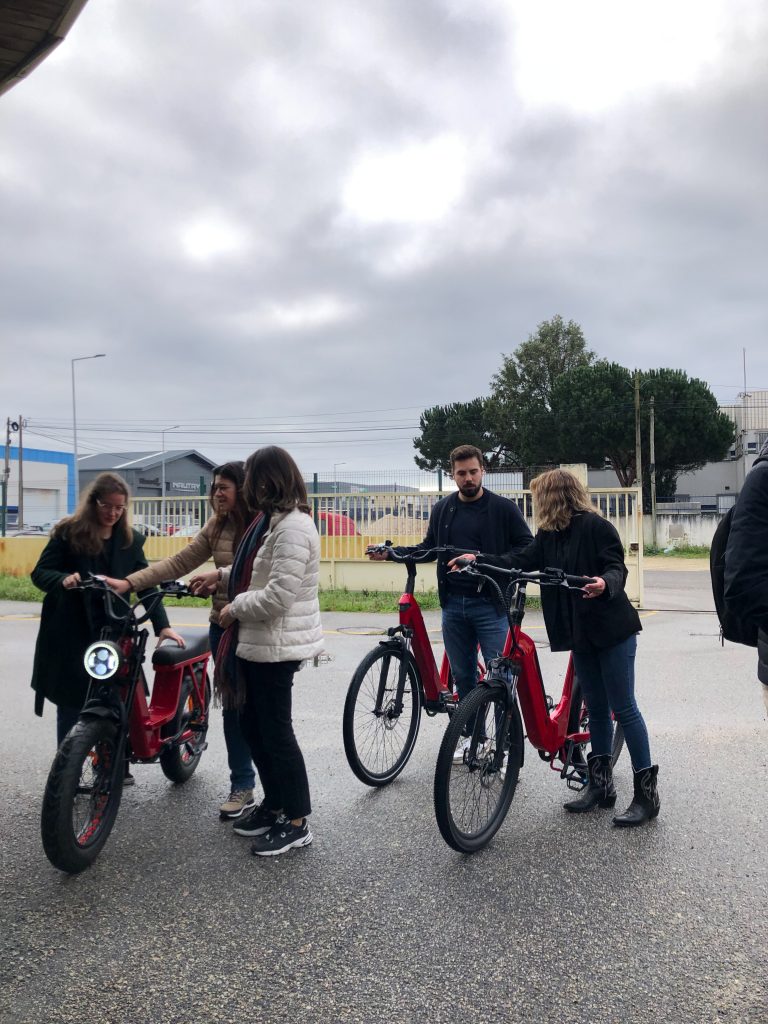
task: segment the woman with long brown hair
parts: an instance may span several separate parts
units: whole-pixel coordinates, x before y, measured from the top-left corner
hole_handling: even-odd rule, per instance
[[[83,653],[106,623],[102,598],[94,592],[74,589],[86,574],[121,576],[147,567],[143,551],[144,537],[131,527],[128,508],[131,495],[125,480],[114,472],[100,473],[84,491],[75,513],[57,524],[31,575],[32,582],[45,593],[34,659],[32,686],[36,692],[35,713],[42,716],[45,698],[57,705],[57,740],[59,744],[77,720],[87,692],[88,680],[83,663]],[[159,639],[171,638],[183,647],[183,639],[170,628],[162,603],[156,605],[150,617]]]
[[[581,599],[563,588],[543,587],[541,593],[544,620],[552,651],[572,651],[574,665],[588,708],[592,750],[588,758],[589,782],[578,798],[565,804],[567,810],[578,814],[599,807],[613,807],[616,801],[611,754],[613,728],[612,715],[622,725],[634,772],[634,798],[626,811],[613,819],[617,826],[637,826],[658,815],[660,804],[657,787],[658,766],[652,763],[647,728],[634,696],[634,671],[637,635],[642,629],[637,611],[631,604],[624,590],[627,574],[622,543],[616,528],[598,512],[581,482],[568,470],[556,469],[538,475],[531,483],[537,529],[533,542],[520,553],[502,556],[478,556],[478,562],[533,571],[555,566],[572,575],[592,577]]]
[[[293,677],[303,661],[319,654],[323,647],[318,598],[320,545],[300,470],[287,451],[271,445],[254,452],[245,464],[245,499],[256,515],[237,550],[233,566],[221,574],[228,580],[230,601],[220,613],[220,623],[228,629],[222,642],[236,657],[219,659],[231,687],[227,700],[240,709],[242,728],[250,746],[264,792],[263,802],[243,821],[235,824],[235,833],[253,838],[251,853],[269,857],[312,842],[307,816],[311,813],[309,785],[303,756],[293,729],[291,716]]]
[[[223,629],[219,622],[219,613],[227,602],[226,586],[221,582],[220,570],[232,564],[234,553],[252,516],[243,495],[244,465],[242,461],[231,461],[214,468],[209,500],[214,514],[185,548],[168,558],[154,563],[148,568],[132,573],[122,580],[110,579],[109,583],[119,593],[150,587],[170,578],[179,578],[212,561],[216,567],[209,626],[210,647],[215,661]],[[223,708],[223,723],[230,778],[229,798],[218,808],[221,819],[236,819],[256,805],[254,796],[255,774],[249,747],[242,734],[237,711],[232,708]],[[194,588],[201,577],[193,577],[189,584]]]

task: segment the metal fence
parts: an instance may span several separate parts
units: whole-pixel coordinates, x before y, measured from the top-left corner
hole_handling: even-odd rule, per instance
[[[390,540],[397,545],[418,544],[425,536],[430,515],[435,505],[445,494],[437,491],[427,492],[393,489],[361,493],[318,493],[309,495],[313,516],[321,537],[322,557],[334,559],[363,559],[366,545]],[[135,498],[132,502],[133,525],[148,537],[147,551],[151,558],[163,558],[181,548],[180,539],[188,539],[198,532],[210,514],[210,506],[205,498],[166,498],[164,508],[161,498]],[[628,555],[642,550],[642,531],[636,489],[602,488],[589,490],[596,507],[616,526]],[[522,489],[504,489],[497,486],[495,490],[516,503],[533,531],[535,523],[530,492]]]

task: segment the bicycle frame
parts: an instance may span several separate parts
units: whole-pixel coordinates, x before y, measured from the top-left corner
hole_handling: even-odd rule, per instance
[[[424,709],[429,715],[445,711],[456,702],[456,698],[450,686],[450,666],[444,653],[439,672],[420,607],[414,593],[416,574],[416,565],[408,560],[406,588],[398,602],[400,626],[388,629],[388,636],[393,638],[399,633],[403,639],[397,643],[403,643],[411,653],[418,669],[423,689]]]
[[[165,750],[207,730],[207,722],[187,723],[185,728],[168,733],[168,728],[176,719],[183,687],[187,683],[197,699],[194,705],[206,708],[205,692],[207,667],[210,656],[206,638],[190,641],[188,648],[159,648],[153,656],[154,676],[151,698],[147,701],[149,690],[143,667],[149,634],[146,628],[139,628],[132,609],[125,619],[120,619],[123,628],[118,640],[114,639],[115,631],[108,626],[102,632],[101,640],[111,640],[120,650],[125,660],[114,679],[104,682],[91,679],[86,700],[80,715],[84,717],[111,717],[118,721],[124,734],[130,743],[131,759],[136,762],[153,762]],[[105,601],[113,601],[114,595],[106,594]],[[110,613],[110,619],[118,619]]]
[[[528,739],[538,750],[546,752],[558,752],[566,739],[579,743],[588,740],[588,733],[568,734],[567,730],[574,682],[573,661],[569,659],[561,697],[557,705],[550,710],[544,686],[541,669],[534,641],[517,626],[516,636],[508,635],[503,656],[508,657],[519,667],[520,673],[518,678],[517,693]]]

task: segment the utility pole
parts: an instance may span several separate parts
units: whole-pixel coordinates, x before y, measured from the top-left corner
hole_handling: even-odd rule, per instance
[[[649,448],[651,513],[652,519],[652,544],[655,550],[657,546],[656,492],[655,446],[655,398],[651,395],[650,400]]]
[[[24,422],[23,417],[19,414],[18,423],[19,444],[18,457],[18,521],[19,529],[23,531],[24,525],[23,469],[23,428]]]
[[[10,472],[11,421],[9,416],[6,422],[6,436],[4,456],[4,468],[2,482],[2,510],[0,514],[0,535],[6,537],[7,517],[7,504],[8,484]]]
[[[635,447],[636,469],[636,483],[640,493],[639,501],[641,515],[643,506],[642,473],[641,438],[640,417],[640,371],[636,369],[634,385],[635,389],[634,393],[635,413]]]

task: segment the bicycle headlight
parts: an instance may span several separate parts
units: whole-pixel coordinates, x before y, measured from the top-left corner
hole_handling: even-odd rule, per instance
[[[120,650],[112,643],[108,641],[97,641],[89,646],[84,655],[84,664],[87,674],[97,680],[104,681],[113,678],[118,672],[122,663],[122,655]]]

